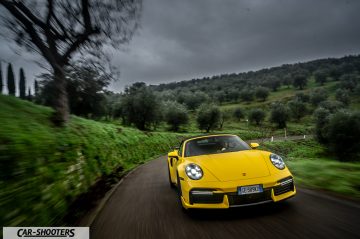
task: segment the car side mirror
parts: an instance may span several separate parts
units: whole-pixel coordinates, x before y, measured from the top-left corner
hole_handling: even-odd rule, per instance
[[[168,156],[170,159],[170,164],[172,168],[173,165],[173,159],[177,160],[179,159],[178,154],[178,150],[175,150],[173,151],[169,153],[168,152]]]
[[[250,143],[250,147],[253,149],[255,149],[259,147],[260,146],[259,143]]]
[[[169,153],[168,152],[168,157],[173,158],[179,159],[178,158],[178,150],[175,150],[173,151]]]

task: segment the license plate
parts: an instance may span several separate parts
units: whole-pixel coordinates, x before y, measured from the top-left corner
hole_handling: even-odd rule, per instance
[[[248,186],[238,187],[238,195],[242,195],[249,194],[259,193],[263,192],[263,190],[262,185],[250,185],[252,186]]]

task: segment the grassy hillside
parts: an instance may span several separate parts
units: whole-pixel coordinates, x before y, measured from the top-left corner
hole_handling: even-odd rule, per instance
[[[166,152],[179,141],[181,135],[170,133],[145,133],[137,130],[89,120],[72,116],[69,125],[65,128],[55,128],[48,119],[53,111],[49,108],[40,106],[8,96],[0,95],[0,201],[1,226],[33,226],[62,225],[62,219],[68,208],[77,196],[87,191],[90,186],[103,175],[109,174],[115,170],[127,170],[155,156]]]
[[[360,199],[360,162],[339,162],[333,155],[329,154],[323,146],[313,140],[309,140],[307,141],[293,141],[281,142],[265,143],[261,145],[261,148],[277,153],[283,156],[287,165],[291,170],[295,177],[296,183],[301,186],[333,192],[339,195],[345,195],[353,198]]]

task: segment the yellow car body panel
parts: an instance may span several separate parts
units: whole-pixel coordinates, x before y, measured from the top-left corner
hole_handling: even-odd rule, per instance
[[[181,203],[184,208],[206,208],[210,209],[236,207],[237,206],[243,206],[268,202],[277,202],[291,197],[295,195],[296,191],[292,175],[286,166],[281,170],[275,167],[270,160],[270,152],[253,149],[232,152],[186,157],[184,158],[186,145],[189,141],[196,139],[209,137],[234,136],[232,135],[208,135],[189,139],[184,141],[179,149],[169,153],[167,161],[168,165],[170,183],[176,185],[180,190]],[[257,198],[252,204],[251,196],[247,196],[247,203],[243,204],[234,204],[233,200],[237,200],[239,187],[248,186],[261,185],[264,195],[266,191],[267,200],[261,201]],[[209,192],[212,196],[208,197],[216,197],[220,200],[215,203],[194,203],[191,199],[191,192],[198,193],[200,189],[200,194]],[[185,168],[189,164],[195,164],[200,166],[203,172],[203,177],[198,180],[191,179],[186,175]],[[291,182],[292,186],[289,191],[289,184],[283,184],[287,182]]]

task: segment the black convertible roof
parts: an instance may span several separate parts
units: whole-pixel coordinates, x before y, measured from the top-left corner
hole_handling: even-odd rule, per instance
[[[181,142],[183,142],[187,140],[201,137],[211,136],[215,136],[228,135],[235,135],[237,134],[225,133],[217,133],[213,134],[204,134],[193,136],[183,138]]]

